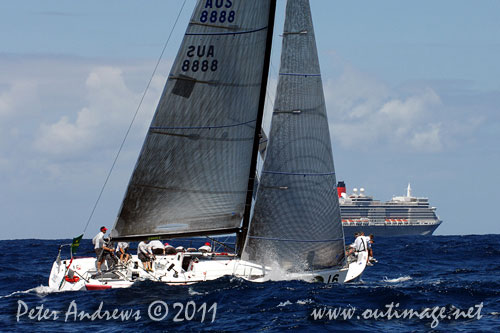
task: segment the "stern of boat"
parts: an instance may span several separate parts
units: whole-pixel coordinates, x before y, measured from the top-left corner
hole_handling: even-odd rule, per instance
[[[354,281],[359,278],[360,278],[366,267],[368,260],[368,251],[364,250],[366,251],[363,251],[357,252],[357,258],[356,260],[349,263],[348,266],[347,274],[346,274],[344,282],[350,282]]]
[[[79,258],[71,257],[67,259],[61,259],[61,250],[65,245],[61,245],[58,255],[52,266],[48,281],[48,284],[51,289],[55,291],[68,291],[85,289],[85,284],[89,279],[92,273],[95,273],[96,269],[96,259],[91,257]]]
[[[59,286],[63,279],[64,279],[65,273],[65,267],[59,257],[53,263],[49,278],[48,284],[51,289],[55,290],[59,290]]]

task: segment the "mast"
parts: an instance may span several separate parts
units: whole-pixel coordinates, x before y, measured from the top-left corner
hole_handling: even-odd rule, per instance
[[[245,207],[242,226],[237,235],[237,240],[236,245],[238,253],[238,256],[241,256],[249,227],[255,180],[256,174],[256,170],[260,140],[262,136],[262,121],[264,112],[266,95],[271,55],[276,7],[276,0],[270,0],[270,6],[267,33],[267,37],[264,64],[262,74],[262,80],[259,101],[259,108],[257,116],[253,146],[252,156],[249,177]]]

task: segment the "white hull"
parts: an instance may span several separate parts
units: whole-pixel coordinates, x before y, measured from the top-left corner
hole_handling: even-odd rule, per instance
[[[239,259],[230,254],[210,253],[179,253],[175,255],[158,256],[153,263],[153,272],[146,272],[135,254],[126,266],[119,267],[99,275],[97,273],[95,258],[76,258],[72,260],[56,260],[53,264],[49,280],[49,287],[60,291],[91,290],[130,287],[135,281],[148,280],[162,282],[171,285],[183,285],[212,280],[225,276],[233,276],[256,282],[263,282],[271,280],[303,280],[311,282],[342,283],[352,281],[360,277],[366,266],[367,256],[366,251],[359,253],[357,258],[349,264],[341,268],[334,268],[302,273],[282,273],[275,269]]]

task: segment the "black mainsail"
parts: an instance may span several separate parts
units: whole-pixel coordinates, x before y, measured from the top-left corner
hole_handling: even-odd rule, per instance
[[[289,0],[287,4],[278,85],[267,150],[256,198],[254,213],[242,258],[248,260],[268,265],[276,263],[282,268],[292,271],[304,271],[336,266],[342,263],[344,258],[344,238],[336,189],[336,183],[328,123],[314,33],[308,0]]]
[[[258,112],[262,94],[261,87],[267,77],[265,66],[266,52],[271,4],[276,0],[199,0],[194,11],[144,143],[112,233],[113,239],[138,239],[150,237],[173,237],[229,233],[239,230],[245,210],[252,160],[256,130],[260,127]]]

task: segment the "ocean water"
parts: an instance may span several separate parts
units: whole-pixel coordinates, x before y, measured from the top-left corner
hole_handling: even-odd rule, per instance
[[[374,253],[379,262],[365,271],[361,281],[344,285],[329,285],[299,281],[278,281],[263,283],[251,283],[238,278],[226,277],[215,281],[186,286],[169,286],[152,282],[138,282],[132,288],[100,291],[62,292],[51,292],[47,286],[48,275],[60,244],[68,240],[41,240],[33,239],[0,241],[1,264],[0,277],[0,331],[42,332],[65,331],[119,332],[128,331],[262,331],[267,332],[290,331],[356,331],[360,332],[458,331],[470,332],[489,331],[500,331],[500,235],[495,235],[466,236],[401,237],[375,239]],[[93,252],[90,240],[83,240],[78,256]]]

